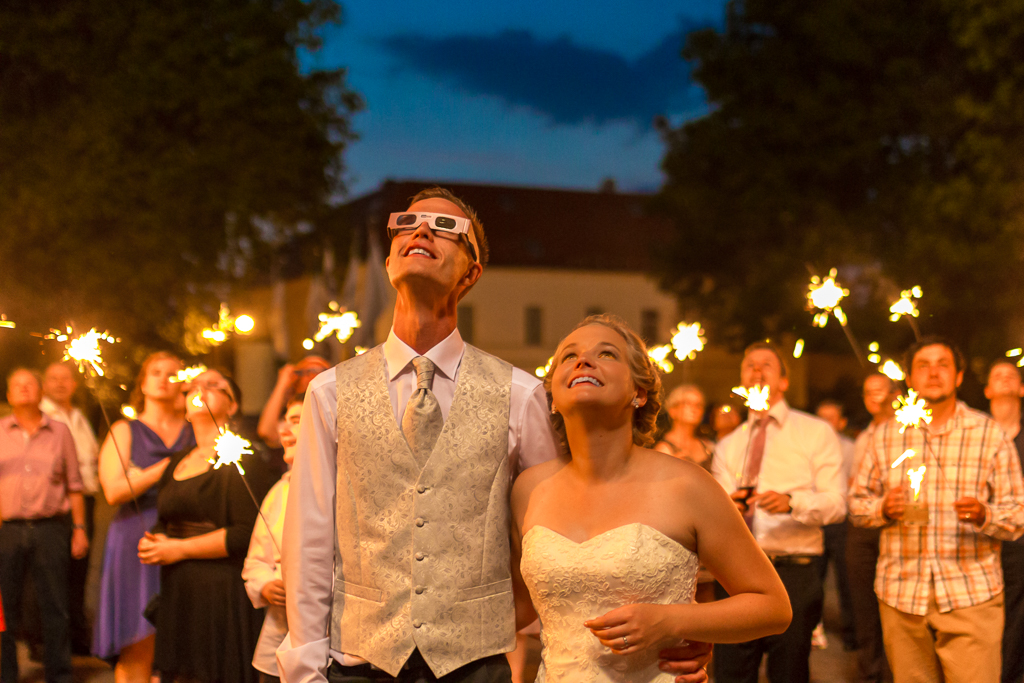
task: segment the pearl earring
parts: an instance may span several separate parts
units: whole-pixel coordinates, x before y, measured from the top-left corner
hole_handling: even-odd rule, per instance
[[[639,408],[641,405],[639,401],[638,397],[634,397],[634,398],[631,403],[634,408]]]

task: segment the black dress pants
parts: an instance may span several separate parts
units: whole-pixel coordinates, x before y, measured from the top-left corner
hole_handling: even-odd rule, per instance
[[[45,677],[46,683],[71,683],[72,676],[69,609],[68,604],[68,569],[70,558],[71,524],[65,516],[32,521],[6,520],[0,527],[0,592],[3,596],[7,631],[0,635],[0,682],[5,683],[18,683],[18,662],[14,635],[17,631],[23,580],[27,572],[33,573],[43,634]]]
[[[1002,645],[1002,683],[1020,683],[1024,677],[1024,543],[1018,541],[1002,543],[1002,564],[1005,586],[1005,599],[1004,603],[1005,617]]]
[[[821,572],[822,557],[778,557],[773,563],[788,593],[793,614],[792,622],[784,633],[738,644],[721,644],[715,646],[714,662],[716,683],[757,683],[761,660],[767,654],[767,674],[771,683],[808,683],[812,633],[821,618],[823,599]],[[720,600],[728,596],[726,592],[716,583],[716,595]]]
[[[882,683],[893,680],[885,653],[877,598],[874,588],[874,583],[879,552],[879,543],[881,528],[861,528],[850,524],[847,531],[846,561],[850,594],[857,641],[857,683]]]
[[[396,678],[367,664],[345,668],[334,661],[328,671],[328,683],[511,683],[511,669],[504,654],[494,655],[467,664],[439,678],[434,675],[418,650],[414,650],[408,661]]]

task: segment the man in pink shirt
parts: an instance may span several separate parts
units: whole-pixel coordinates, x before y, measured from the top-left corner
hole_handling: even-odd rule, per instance
[[[38,373],[19,367],[7,377],[7,399],[13,413],[0,421],[0,584],[10,628],[0,637],[0,683],[18,683],[18,668],[15,637],[23,577],[30,571],[34,577],[43,630],[46,679],[48,683],[68,683],[72,680],[69,606],[68,601],[68,568],[71,557],[83,558],[89,549],[85,529],[85,508],[75,446],[71,433],[66,426],[45,416],[40,409],[41,383]]]

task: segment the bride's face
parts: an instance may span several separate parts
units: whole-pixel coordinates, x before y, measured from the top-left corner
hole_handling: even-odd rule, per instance
[[[628,365],[626,341],[614,330],[604,325],[594,324],[576,329],[562,341],[556,353],[551,388],[553,407],[564,415],[570,414],[579,408],[613,408],[628,410],[633,399],[638,393]]]

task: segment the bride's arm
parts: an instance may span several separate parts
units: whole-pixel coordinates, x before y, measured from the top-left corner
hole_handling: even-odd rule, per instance
[[[635,604],[618,608],[586,624],[602,642],[616,652],[625,654],[682,640],[727,643],[743,642],[784,632],[793,618],[788,595],[774,568],[749,531],[734,504],[715,480],[697,468],[692,468],[692,474],[686,478],[685,494],[674,498],[680,501],[678,514],[693,521],[699,559],[729,593],[729,598],[711,603],[672,605]],[[623,648],[623,635],[629,645]]]

